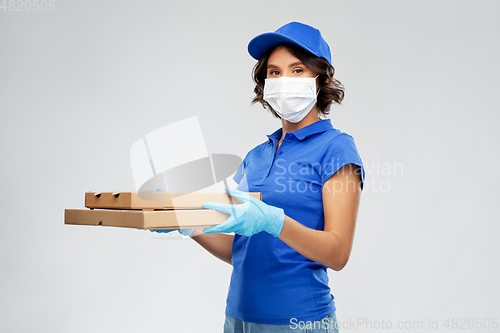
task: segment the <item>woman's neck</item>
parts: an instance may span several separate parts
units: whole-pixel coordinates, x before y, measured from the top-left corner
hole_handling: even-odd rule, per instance
[[[316,107],[314,107],[300,122],[294,123],[281,119],[282,123],[282,135],[280,141],[281,142],[287,132],[292,132],[300,129],[320,120],[318,116],[316,111]]]

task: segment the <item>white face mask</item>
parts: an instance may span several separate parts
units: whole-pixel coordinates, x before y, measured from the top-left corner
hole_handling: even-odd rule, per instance
[[[264,92],[263,98],[276,112],[282,118],[293,123],[301,121],[310,111],[314,106],[317,100],[316,85],[316,78],[302,78],[281,77],[277,78],[265,79]]]

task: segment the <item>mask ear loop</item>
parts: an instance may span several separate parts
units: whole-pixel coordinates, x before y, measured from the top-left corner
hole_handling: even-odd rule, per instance
[[[318,88],[316,95],[316,99],[317,98],[321,89],[322,88]],[[315,80],[319,77],[319,73],[315,78]]]
[[[316,95],[316,103],[317,105],[317,100],[319,93],[321,89],[322,88],[318,88]],[[316,110],[318,118],[321,120],[323,118],[319,115],[321,114]],[[319,73],[315,78],[315,80],[319,77]]]

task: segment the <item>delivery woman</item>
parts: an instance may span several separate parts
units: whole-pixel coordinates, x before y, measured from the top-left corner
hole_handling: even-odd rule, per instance
[[[233,265],[233,270],[228,294],[224,332],[306,332],[337,332],[334,297],[330,293],[327,268],[339,271],[345,266],[350,256],[364,176],[363,165],[352,136],[333,127],[329,119],[324,119],[333,103],[341,103],[344,95],[343,87],[334,77],[334,69],[331,64],[330,48],[317,29],[301,23],[292,22],[271,33],[260,34],[250,42],[248,48],[250,55],[258,61],[254,68],[255,96],[254,102],[260,103],[274,115],[281,118],[282,127],[268,136],[268,140],[254,148],[247,154],[233,179],[239,184],[237,190],[227,189],[227,193],[244,202],[238,205],[229,205],[217,203],[204,203],[204,207],[231,214],[228,220],[217,226],[207,228],[192,238],[217,257]],[[246,191],[262,193],[262,201],[245,195]]]

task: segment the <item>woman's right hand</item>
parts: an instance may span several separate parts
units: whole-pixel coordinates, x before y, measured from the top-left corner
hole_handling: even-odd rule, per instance
[[[185,236],[194,236],[194,232],[195,230],[194,228],[190,228],[188,229],[150,229],[151,232],[164,233],[168,233],[173,231],[177,231],[181,234]],[[201,233],[201,231],[198,233],[197,234]]]

